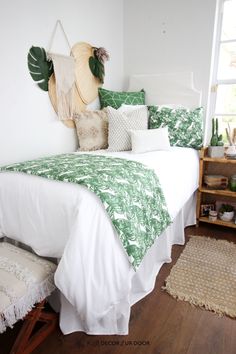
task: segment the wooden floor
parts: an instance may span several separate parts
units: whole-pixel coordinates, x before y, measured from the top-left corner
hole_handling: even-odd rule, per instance
[[[174,246],[172,254],[173,263],[169,264],[165,264],[158,275],[155,288],[152,293],[132,307],[129,336],[89,336],[79,332],[64,336],[61,333],[59,329],[44,341],[34,352],[34,354],[95,354],[99,353],[104,354],[117,353],[128,354],[223,354],[236,354],[236,321],[227,317],[220,317],[208,311],[193,307],[185,302],[177,301],[161,290],[165,280],[171,269],[185,246]],[[236,242],[236,233],[235,229],[227,229],[223,227],[214,228],[202,224],[199,228],[193,227],[186,228],[186,238],[190,235],[203,235],[221,238]],[[0,354],[5,354],[9,352],[9,349],[20,325],[19,323],[13,330],[9,330],[0,336]]]

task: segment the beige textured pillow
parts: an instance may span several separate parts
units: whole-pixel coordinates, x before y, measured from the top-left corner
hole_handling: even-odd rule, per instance
[[[79,151],[90,151],[102,149],[106,149],[108,146],[108,119],[107,114],[105,110],[98,110],[96,111],[84,111],[74,114],[74,120],[76,125],[76,129],[79,141]]]
[[[146,106],[141,106],[143,107],[124,113],[120,112],[119,109],[117,110],[111,107],[106,108],[108,113],[109,125],[108,142],[109,146],[108,151],[127,151],[132,149],[131,143],[130,130],[142,129],[148,129],[148,112]]]

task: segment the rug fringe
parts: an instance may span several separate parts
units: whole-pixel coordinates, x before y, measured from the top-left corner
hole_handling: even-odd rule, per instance
[[[179,293],[178,294],[174,291],[167,285],[161,287],[161,289],[165,291],[170,295],[176,299],[190,303],[193,306],[199,307],[213,312],[221,317],[226,314],[227,315],[232,318],[236,318],[236,315],[227,308],[226,307],[223,309],[216,305],[208,302],[203,301],[195,297],[191,297],[191,296]]]
[[[176,299],[188,302],[192,305],[214,312],[220,316],[227,315],[232,318],[236,319],[236,303],[235,299],[236,293],[235,283],[236,269],[236,244],[227,240],[217,239],[211,237],[191,235],[189,240],[176,263],[173,267],[162,288]]]

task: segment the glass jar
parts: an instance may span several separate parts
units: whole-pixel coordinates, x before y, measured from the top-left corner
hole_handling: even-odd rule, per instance
[[[230,178],[230,183],[229,184],[230,190],[236,192],[236,175],[232,175]]]
[[[217,211],[213,210],[210,210],[209,213],[209,220],[212,221],[216,221],[217,219]]]

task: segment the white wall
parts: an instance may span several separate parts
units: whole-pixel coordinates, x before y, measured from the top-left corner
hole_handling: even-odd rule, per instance
[[[16,1],[12,0],[0,0],[0,43],[1,47],[0,68],[0,165],[13,162],[61,152],[74,151],[76,147],[75,133],[57,120],[49,100],[48,93],[40,90],[30,76],[27,67],[27,55],[29,48],[33,45],[47,48],[57,18],[61,20],[71,44],[82,41],[87,42],[95,46],[103,46],[110,52],[111,60],[105,64],[106,72],[104,87],[115,89],[121,89],[123,84],[123,0],[43,0],[39,1],[25,0]],[[68,50],[62,35],[58,32],[54,49],[64,53]]]
[[[196,88],[202,90],[203,96],[203,106],[206,108],[209,81],[212,43],[213,35],[216,0],[145,0],[130,0],[124,2],[124,48],[125,58],[124,65],[126,77],[132,74],[143,74],[192,71],[194,74]]]
[[[47,49],[52,32],[57,19],[61,20],[72,45],[77,42],[84,41],[96,46],[104,46],[109,52],[112,59],[106,63],[106,73],[104,87],[116,90],[122,89],[127,81],[128,76],[139,73],[161,73],[170,72],[193,71],[195,78],[195,86],[203,91],[203,104],[206,108],[209,79],[215,9],[217,0],[145,0],[42,0],[38,2],[27,0],[16,1],[12,0],[0,0],[0,41],[1,45],[0,72],[0,165],[41,156],[75,150],[76,146],[75,132],[58,121],[52,107],[47,93],[40,90],[30,77],[27,66],[27,52],[32,45],[41,46]],[[59,30],[53,49],[65,54],[68,50],[61,32]]]

